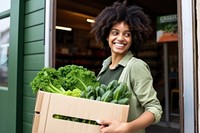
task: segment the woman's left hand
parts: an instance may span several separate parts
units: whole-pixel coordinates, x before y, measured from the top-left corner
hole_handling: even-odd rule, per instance
[[[129,132],[128,123],[124,123],[124,122],[122,123],[118,121],[111,121],[101,120],[97,120],[97,122],[100,126],[100,129],[101,133],[131,133]]]

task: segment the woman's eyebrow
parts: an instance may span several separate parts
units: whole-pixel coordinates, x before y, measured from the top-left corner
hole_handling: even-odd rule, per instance
[[[119,32],[119,30],[115,28],[111,28],[111,30],[118,30]]]
[[[129,30],[125,30],[124,32],[131,32],[131,29],[127,29]],[[114,30],[121,31],[117,29],[115,29],[117,28],[112,28],[111,31]]]

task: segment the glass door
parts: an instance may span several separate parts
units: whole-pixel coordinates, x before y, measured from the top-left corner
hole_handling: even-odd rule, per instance
[[[10,7],[10,0],[4,1],[5,0],[0,0],[0,38],[0,132],[7,132],[7,120],[9,119],[5,118],[9,115],[7,114],[8,106],[8,85],[8,65],[9,47],[9,38],[10,32],[9,34],[10,24],[10,15],[9,11]]]

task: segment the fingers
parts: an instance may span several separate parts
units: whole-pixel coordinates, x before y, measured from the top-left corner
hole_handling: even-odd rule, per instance
[[[102,123],[102,120],[96,120],[97,123],[100,124]]]
[[[96,121],[102,128],[105,127],[106,127],[110,124],[112,123],[110,121],[100,120],[96,120]]]

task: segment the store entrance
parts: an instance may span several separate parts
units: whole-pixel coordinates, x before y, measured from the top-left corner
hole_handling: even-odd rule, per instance
[[[157,37],[157,18],[161,16],[172,15],[177,15],[177,5],[176,1],[172,0],[153,1],[145,0],[135,0],[134,2],[130,2],[130,4],[135,4],[141,6],[147,14],[151,17],[152,21],[152,26],[154,30],[154,33],[147,43],[142,46],[138,52],[136,56],[144,60],[150,67],[154,80],[154,87],[158,94],[159,99],[163,108],[163,114],[162,119],[158,126],[165,127],[170,127],[176,129],[174,133],[178,131],[180,127],[179,121],[180,117],[179,97],[179,93],[178,62],[178,40],[168,41],[158,43],[156,39]],[[56,17],[56,26],[61,26],[56,28],[56,41],[55,45],[56,49],[55,54],[55,68],[69,64],[74,64],[81,65],[89,69],[98,73],[101,67],[101,64],[104,59],[109,56],[109,52],[102,50],[102,45],[96,45],[94,37],[90,32],[91,28],[91,23],[86,21],[88,19],[93,19],[104,7],[112,4],[116,0],[109,0],[105,1],[99,0],[84,0],[86,1],[78,0],[69,1],[63,0],[57,0]],[[61,30],[60,27],[67,27],[67,30]],[[167,30],[172,30],[170,25]],[[173,133],[173,130],[170,132]]]

